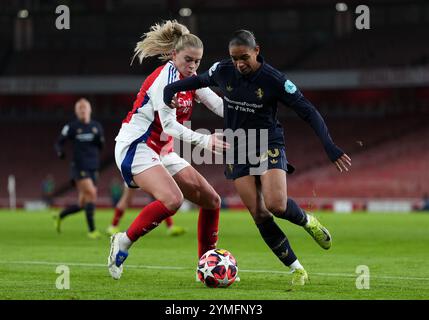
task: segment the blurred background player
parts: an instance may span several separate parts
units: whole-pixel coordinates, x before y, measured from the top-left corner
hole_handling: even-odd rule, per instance
[[[54,178],[52,174],[48,174],[44,180],[42,182],[42,199],[45,203],[47,207],[51,207],[53,199],[52,199],[55,188],[55,182]]]
[[[427,193],[425,193],[422,200],[422,206],[421,210],[424,211],[429,211],[429,194]]]
[[[166,85],[180,79],[190,77],[196,73],[203,55],[203,43],[198,37],[190,33],[185,26],[174,21],[166,21],[165,23],[152,26],[142,41],[138,42],[135,49],[135,56],[139,56],[140,62],[147,57],[156,56],[167,62],[149,75],[144,82],[131,111],[123,122],[116,139],[115,156],[116,163],[128,187],[142,189],[157,199],[145,207],[130,226],[126,232],[114,234],[111,239],[111,246],[108,258],[108,269],[113,279],[120,279],[123,269],[123,263],[128,255],[128,251],[132,244],[157,226],[165,219],[175,214],[186,198],[200,207],[198,222],[198,257],[207,251],[216,247],[218,236],[218,225],[221,200],[218,194],[202,175],[185,160],[173,151],[173,138],[202,147],[214,152],[221,152],[228,147],[216,134],[208,135],[198,133],[184,126],[183,122],[190,118],[195,98],[200,101],[219,116],[223,116],[223,100],[209,89],[185,92],[181,92],[176,96],[179,107],[174,110],[163,103],[163,90]]]
[[[114,216],[111,225],[107,228],[106,232],[110,235],[114,235],[114,234],[119,232],[119,225],[120,221],[123,216],[125,211],[130,205],[135,194],[136,189],[131,189],[125,186],[123,187],[122,195],[119,200],[115,205]],[[173,236],[178,236],[186,233],[186,229],[180,226],[174,225],[173,217],[168,217],[164,220],[167,227],[167,234]]]
[[[99,152],[103,147],[105,143],[103,129],[100,123],[91,119],[91,104],[87,99],[81,98],[76,102],[75,107],[76,120],[70,122],[64,126],[56,143],[55,148],[58,156],[61,160],[65,158],[64,145],[67,140],[71,140],[73,145],[73,156],[71,164],[71,179],[76,186],[78,191],[78,202],[67,207],[57,215],[55,217],[55,224],[57,232],[60,233],[62,220],[69,215],[74,214],[84,209],[86,215],[86,219],[89,231],[88,236],[90,238],[95,239],[100,237],[100,233],[95,227],[94,215],[97,196],[97,189],[96,185],[98,176],[99,162]]]
[[[116,178],[113,178],[110,184],[109,190],[110,192],[110,196],[112,207],[116,207],[116,206],[121,198],[123,190],[123,182],[115,177]]]
[[[279,101],[290,107],[311,126],[321,141],[328,156],[340,172],[348,170],[352,160],[341,149],[334,144],[323,119],[317,110],[285,75],[267,64],[259,54],[260,50],[252,33],[246,30],[238,30],[229,42],[229,58],[214,64],[210,70],[200,75],[172,83],[165,87],[164,103],[170,104],[175,93],[186,90],[196,90],[203,87],[216,86],[220,88],[224,96],[225,105],[224,129],[243,130],[257,129],[256,143],[260,141],[259,135],[262,130],[268,130],[268,150],[249,150],[247,155],[260,155],[258,164],[237,162],[238,152],[234,153],[233,163],[227,165],[225,172],[226,178],[234,180],[234,185],[241,199],[253,218],[263,239],[277,257],[293,272],[292,285],[304,285],[308,280],[308,275],[294,253],[286,236],[273,219],[273,215],[303,227],[323,249],[330,249],[332,239],[328,231],[314,216],[306,214],[293,199],[287,196],[286,172],[292,173],[294,168],[287,162],[283,129],[277,118],[277,105]],[[268,165],[257,173],[255,169],[264,162]],[[234,150],[241,150],[238,146],[241,142],[234,140]]]

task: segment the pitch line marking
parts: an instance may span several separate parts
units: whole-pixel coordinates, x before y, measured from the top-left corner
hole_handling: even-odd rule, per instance
[[[83,267],[98,267],[107,268],[107,264],[88,263],[66,262],[59,262],[37,261],[0,261],[0,264],[4,264],[39,265],[63,265]],[[187,267],[171,266],[160,266],[138,265],[129,265],[125,265],[126,268],[145,269],[173,270],[195,270],[192,268]],[[415,277],[384,276],[377,276],[371,275],[371,278],[382,279],[406,280],[429,281],[429,278]],[[356,278],[357,274],[335,273],[323,273],[311,272],[312,275],[326,276],[337,277],[345,277]],[[240,272],[259,273],[267,273],[286,274],[290,274],[290,271],[263,270],[259,270],[239,269]]]

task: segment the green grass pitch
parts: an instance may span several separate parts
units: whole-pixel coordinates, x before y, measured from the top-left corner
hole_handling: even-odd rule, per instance
[[[197,211],[179,212],[175,217],[175,223],[189,229],[185,235],[178,237],[167,237],[165,223],[138,241],[130,251],[130,255],[125,264],[124,273],[119,281],[112,280],[106,267],[110,239],[106,236],[99,240],[91,240],[86,237],[86,225],[83,212],[70,217],[63,222],[63,233],[59,235],[53,229],[52,211],[40,212],[8,211],[4,210],[0,212],[0,299],[235,299],[272,299],[277,300],[300,299],[429,299],[429,214],[420,213],[408,214],[373,214],[359,213],[348,215],[325,213],[316,213],[322,223],[327,226],[333,237],[333,247],[327,251],[321,249],[305,231],[289,222],[276,219],[287,235],[297,255],[309,274],[311,283],[296,290],[289,291],[290,273],[270,251],[262,240],[248,213],[223,210],[221,214],[220,231],[218,247],[228,249],[237,259],[241,281],[225,289],[210,289],[195,281],[195,270],[197,262],[197,246],[196,233]],[[59,265],[67,265],[70,270],[70,290],[58,290],[55,285],[58,275],[55,268]],[[356,289],[357,276],[356,268],[360,265],[368,265],[370,273],[369,289]],[[96,221],[99,230],[104,232],[111,219],[112,210],[97,210]],[[121,225],[125,229],[137,214],[137,210],[128,210]]]

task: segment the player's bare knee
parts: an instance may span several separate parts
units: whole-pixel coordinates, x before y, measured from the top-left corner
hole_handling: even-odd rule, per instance
[[[95,202],[95,201],[97,197],[97,190],[94,188],[90,188],[86,190],[85,194],[86,202]]]
[[[215,198],[214,196],[214,201],[213,203],[214,209],[220,208],[221,206],[221,199],[220,195],[216,193]]]
[[[159,200],[164,204],[165,207],[171,211],[176,211],[182,206],[184,199],[183,194],[180,192],[177,193],[172,195],[163,200]]]
[[[215,193],[211,195],[210,200],[208,204],[207,210],[208,209],[216,209],[220,208],[221,204],[221,200],[220,196],[216,193]]]
[[[120,210],[125,211],[128,206],[126,203],[120,201],[120,202],[117,203],[116,208]]]
[[[273,201],[266,203],[267,210],[276,216],[282,216],[286,210],[287,206],[287,202],[286,201],[282,199],[283,200]]]

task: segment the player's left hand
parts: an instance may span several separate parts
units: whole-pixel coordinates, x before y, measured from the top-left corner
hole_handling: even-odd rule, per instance
[[[351,166],[351,159],[348,155],[344,153],[341,157],[337,159],[334,163],[339,171],[341,172],[345,171],[349,171],[349,169]]]

